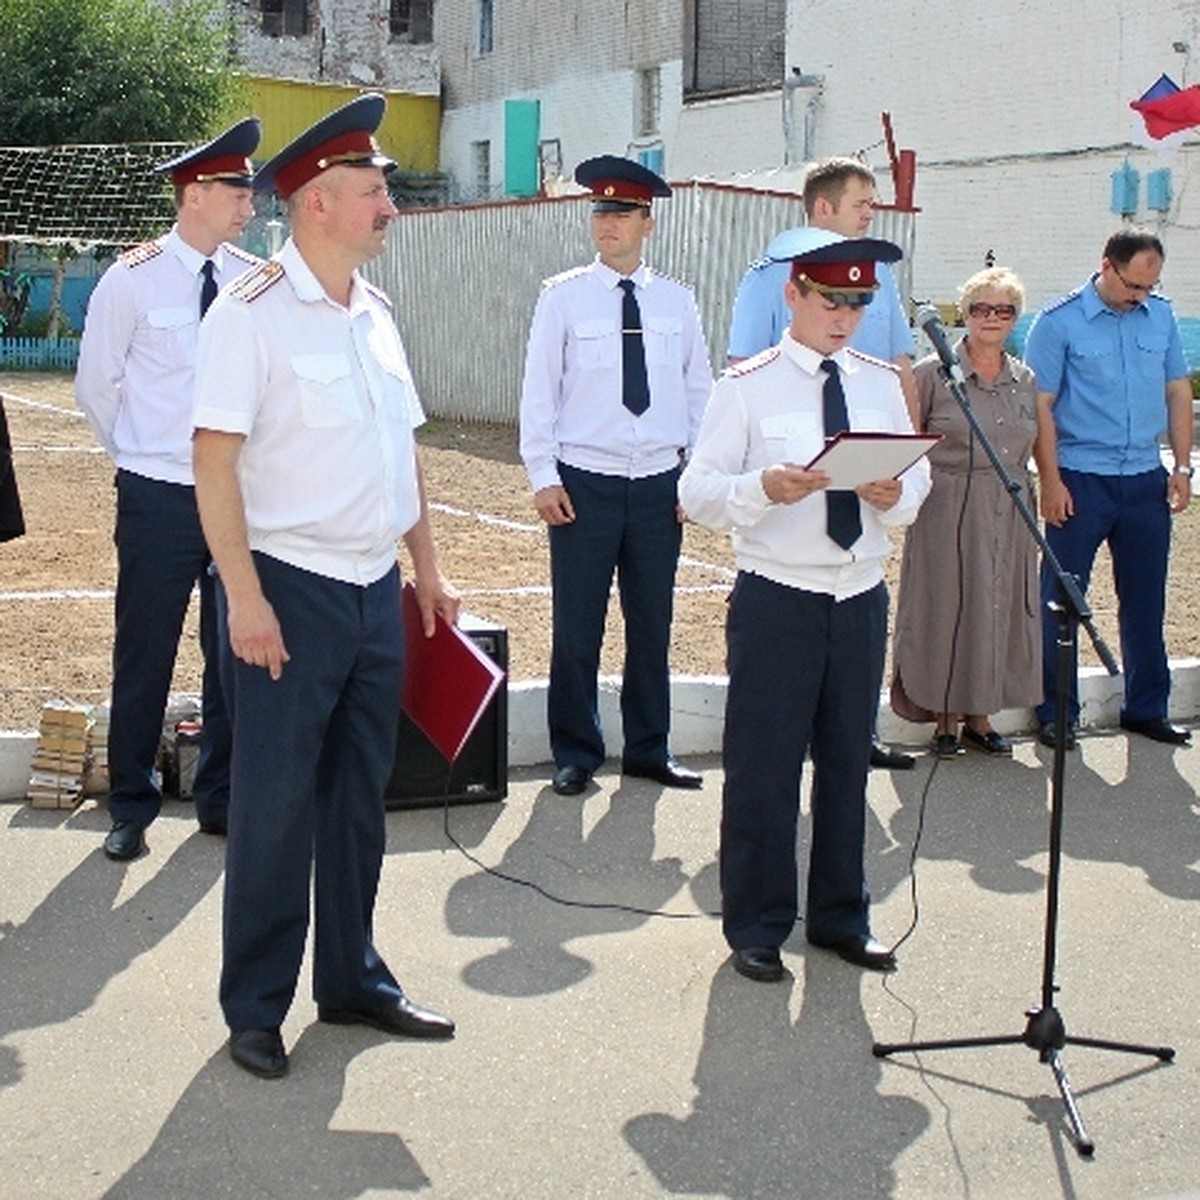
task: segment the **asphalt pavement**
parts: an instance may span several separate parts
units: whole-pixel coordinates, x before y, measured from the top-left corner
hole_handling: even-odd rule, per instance
[[[415,1000],[453,1015],[459,1032],[452,1043],[403,1042],[365,1028],[317,1024],[307,970],[284,1030],[292,1070],[282,1081],[252,1079],[230,1062],[217,997],[223,842],[198,832],[187,803],[169,802],[148,835],[149,854],[127,866],[103,858],[106,813],[90,801],[71,813],[0,805],[0,1196],[18,1198],[380,1198],[420,1192],[440,1199],[708,1197],[1120,1198],[1200,1196],[1200,806],[1200,753],[1112,733],[1084,737],[1067,762],[1051,1006],[1044,1003],[1051,754],[1025,739],[1012,760],[966,757],[871,778],[868,859],[876,935],[899,946],[896,975],[869,975],[805,944],[801,926],[785,948],[786,981],[759,985],[733,973],[720,933],[715,859],[721,779],[718,759],[703,757],[704,789],[680,793],[605,771],[583,797],[554,796],[546,767],[514,770],[506,802],[393,811],[376,924],[377,942]],[[1052,1061],[1023,1043],[1029,1007],[1064,1021],[1067,1036],[1175,1049],[1174,1061],[1069,1042],[1059,1057],[1095,1152],[1079,1154]],[[996,1036],[1003,1044],[874,1057],[873,1043]]]

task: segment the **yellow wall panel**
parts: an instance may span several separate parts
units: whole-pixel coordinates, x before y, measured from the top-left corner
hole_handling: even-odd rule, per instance
[[[395,160],[401,170],[418,173],[437,172],[439,163],[440,97],[356,87],[247,76],[243,80],[248,111],[263,121],[263,137],[255,157],[256,163],[264,162],[317,120],[357,96],[371,90],[385,91],[387,106],[383,121],[376,135],[383,151]]]

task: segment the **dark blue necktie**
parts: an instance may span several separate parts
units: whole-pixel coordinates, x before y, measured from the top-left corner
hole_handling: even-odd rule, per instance
[[[211,304],[216,297],[218,290],[214,275],[214,265],[212,259],[206,259],[202,266],[201,272],[203,279],[200,295],[200,319],[202,320]]]
[[[826,490],[827,512],[827,534],[837,544],[847,551],[862,534],[859,498],[855,492]],[[824,359],[820,365],[827,375],[823,387],[823,413],[825,438],[830,439],[849,428],[847,408],[837,363],[831,359]]]
[[[640,311],[635,294],[635,285],[632,279],[624,278],[618,282],[623,292],[622,313],[622,399],[624,406],[636,416],[643,414],[649,406],[650,401]]]

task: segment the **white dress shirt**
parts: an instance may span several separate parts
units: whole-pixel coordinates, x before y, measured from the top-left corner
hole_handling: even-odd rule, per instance
[[[649,409],[636,417],[622,404],[622,276],[597,259],[590,264],[546,280],[536,305],[529,335],[520,410],[521,453],[534,491],[560,483],[558,462],[600,474],[640,479],[671,470],[692,447],[713,382],[708,353],[691,289],[642,265],[632,274],[641,316],[650,399]]]
[[[118,467],[155,480],[189,485],[193,483],[191,441],[195,357],[204,256],[187,244],[174,227],[162,237],[119,256],[97,284],[90,299],[80,346],[75,385],[76,399],[101,444]],[[215,282],[222,287],[261,261],[254,255],[224,243],[212,255]]]
[[[738,568],[788,586],[845,599],[873,588],[883,578],[882,561],[892,548],[886,529],[911,523],[930,488],[930,470],[924,457],[901,476],[902,492],[897,504],[884,513],[860,500],[863,533],[849,551],[839,547],[826,533],[827,505],[822,491],[791,504],[776,504],[767,497],[762,481],[763,468],[782,463],[806,465],[825,447],[822,392],[825,376],[819,364],[829,356],[839,363],[851,431],[913,432],[895,368],[846,348],[826,357],[799,343],[785,332],[781,344],[727,371],[715,385],[691,460],[680,479],[680,503],[691,518],[708,527],[730,529]]]
[[[290,238],[275,258],[217,297],[201,328],[197,362],[195,427],[245,435],[238,466],[251,549],[329,578],[366,586],[382,577],[396,562],[397,542],[420,517],[413,430],[425,420],[387,299],[355,273],[348,308],[330,299]]]

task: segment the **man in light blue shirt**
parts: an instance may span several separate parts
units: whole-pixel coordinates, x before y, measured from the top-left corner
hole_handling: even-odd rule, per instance
[[[792,318],[784,296],[790,264],[778,261],[777,247],[785,247],[795,231],[787,229],[770,242],[762,257],[750,265],[740,283],[733,310],[726,359],[733,364],[777,344]],[[803,198],[808,226],[853,238],[865,237],[873,215],[876,189],[874,175],[864,164],[853,158],[835,157],[816,162],[805,175]],[[916,416],[916,395],[911,365],[915,345],[891,267],[882,263],[877,266],[876,276],[880,286],[851,340],[852,348],[893,364],[898,369],[911,418]]]
[[[794,232],[790,229],[774,238],[768,245],[762,258],[751,264],[744,276],[735,299],[727,350],[730,362],[740,361],[778,343],[790,322],[790,314],[784,299],[784,287],[789,277],[789,263],[774,259],[777,251]],[[879,290],[866,310],[852,340],[855,350],[897,365],[904,379],[906,365],[910,370],[914,345],[913,334],[905,318],[894,275],[888,264],[880,263],[875,267]]]
[[[1118,617],[1125,684],[1121,727],[1168,744],[1184,744],[1191,735],[1166,721],[1170,676],[1163,635],[1171,514],[1184,511],[1191,499],[1192,394],[1178,328],[1170,302],[1156,293],[1165,257],[1161,240],[1149,230],[1126,227],[1108,239],[1098,271],[1085,284],[1042,310],[1031,327],[1024,355],[1037,377],[1038,433],[1034,448],[1047,542],[1061,564],[1086,590],[1095,553],[1103,541],[1109,545],[1119,603]],[[1045,606],[1059,598],[1056,578],[1042,565],[1044,700],[1037,710],[1042,744],[1055,746],[1057,618]],[[1066,748],[1072,748],[1079,707],[1075,674],[1072,670]],[[1169,474],[1163,465],[1158,439],[1166,430],[1175,465]]]
[[[732,365],[777,344],[793,318],[784,296],[791,266],[785,252],[797,231],[786,230],[770,242],[763,256],[750,265],[742,279],[734,304],[727,350],[727,362]],[[833,232],[847,238],[865,237],[873,215],[876,189],[874,174],[856,158],[832,157],[814,164],[805,175],[803,199],[808,227]],[[914,428],[918,427],[917,396],[911,361],[915,345],[891,267],[879,262],[875,269],[878,288],[849,342],[854,349],[892,364],[899,372],[903,394]],[[885,746],[873,735],[871,766],[907,770],[914,765],[913,757]]]

